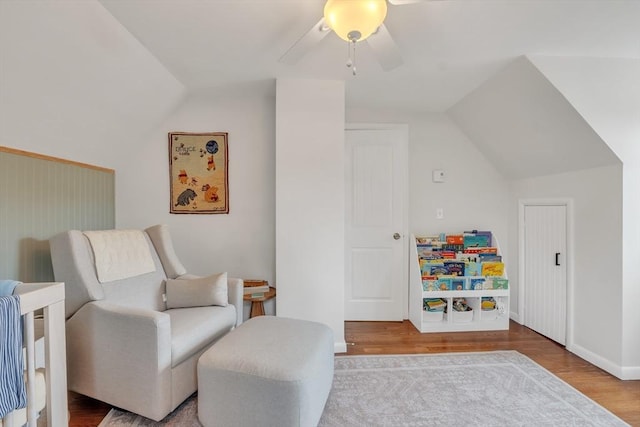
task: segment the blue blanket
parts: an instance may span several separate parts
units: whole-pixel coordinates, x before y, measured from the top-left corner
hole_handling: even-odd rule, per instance
[[[0,419],[13,410],[26,407],[27,401],[26,390],[23,375],[23,357],[20,307],[20,296],[0,296]]]
[[[16,286],[21,283],[21,282],[13,280],[0,280],[0,296],[5,296],[12,295]]]

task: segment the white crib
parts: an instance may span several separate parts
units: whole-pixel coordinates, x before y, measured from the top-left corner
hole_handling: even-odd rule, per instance
[[[36,388],[35,384],[36,354],[34,319],[34,312],[43,308],[44,320],[44,360],[46,391],[46,411],[47,425],[51,427],[68,426],[67,386],[66,379],[66,346],[65,342],[64,283],[24,283],[17,286],[14,293],[20,295],[20,304],[24,322],[24,345],[26,349],[26,367],[28,404],[27,409],[27,426],[33,427],[37,425],[37,411],[35,405]],[[16,412],[8,414],[3,421],[4,427],[18,427],[14,419]]]

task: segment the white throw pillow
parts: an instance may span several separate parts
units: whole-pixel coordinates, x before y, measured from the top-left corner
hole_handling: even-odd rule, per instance
[[[227,273],[222,273],[194,279],[166,279],[166,299],[167,309],[217,305],[216,306],[228,306],[228,296]]]

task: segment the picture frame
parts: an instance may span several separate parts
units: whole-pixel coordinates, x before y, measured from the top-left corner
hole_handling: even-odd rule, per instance
[[[202,133],[180,132],[168,132],[169,146],[170,205],[170,214],[229,214],[228,152],[228,132],[206,132]]]

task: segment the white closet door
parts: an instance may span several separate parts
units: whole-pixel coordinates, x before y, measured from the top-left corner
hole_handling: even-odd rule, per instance
[[[528,327],[553,340],[564,345],[566,340],[567,274],[567,205],[526,205],[524,209],[524,284],[523,288],[525,304],[524,317],[524,324]]]

